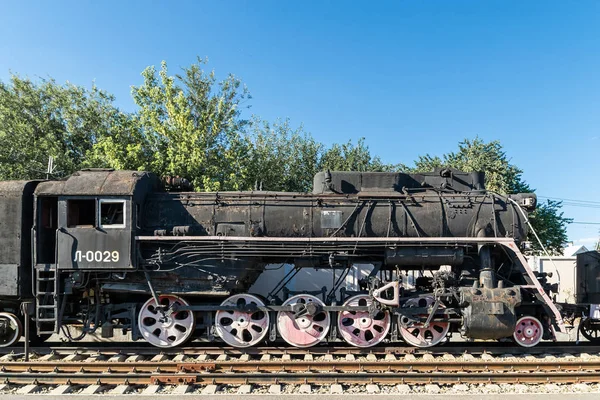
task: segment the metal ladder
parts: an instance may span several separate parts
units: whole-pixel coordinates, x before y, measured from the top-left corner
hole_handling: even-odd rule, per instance
[[[42,268],[35,268],[36,276],[36,322],[37,334],[51,334],[58,333],[59,325],[58,321],[59,307],[59,283],[57,270],[55,266],[46,266]]]

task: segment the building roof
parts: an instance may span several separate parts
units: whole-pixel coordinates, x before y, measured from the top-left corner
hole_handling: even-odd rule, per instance
[[[568,257],[573,257],[581,253],[587,252],[589,251],[585,246],[581,245],[570,245],[572,246],[565,247],[563,250],[563,256]]]

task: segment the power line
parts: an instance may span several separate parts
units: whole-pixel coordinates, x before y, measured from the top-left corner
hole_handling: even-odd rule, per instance
[[[599,204],[600,206],[600,201],[583,200],[579,199],[570,199],[554,197],[542,196],[538,196],[538,197],[547,199],[563,201],[578,202],[586,203]]]
[[[570,199],[554,197],[542,196],[537,196],[541,199],[545,199],[562,202],[562,205],[567,206],[577,207],[592,208],[600,208],[600,202],[597,201],[583,200]]]
[[[588,222],[576,221],[572,221],[571,224],[575,224],[590,225],[600,225],[600,222]]]

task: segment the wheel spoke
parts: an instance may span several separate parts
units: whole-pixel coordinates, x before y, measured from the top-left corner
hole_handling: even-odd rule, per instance
[[[399,330],[402,337],[407,343],[416,347],[424,348],[434,346],[438,344],[444,340],[449,332],[450,324],[443,322],[432,322],[428,328],[424,328],[422,323],[413,324],[411,327],[403,327],[401,323],[399,323]],[[429,307],[435,303],[433,296],[422,297],[410,299],[402,306],[407,308],[416,307]]]
[[[7,347],[12,345],[17,342],[21,338],[23,331],[22,325],[18,317],[11,313],[0,312],[0,319],[5,320],[8,324],[9,329],[5,333],[3,336],[0,336],[0,347]]]
[[[524,316],[517,321],[515,329],[513,336],[517,344],[524,347],[532,347],[538,344],[542,340],[543,334],[543,326],[540,321],[536,318],[531,316]]]
[[[215,321],[215,327],[222,340],[231,346],[243,348],[255,345],[265,338],[268,332],[269,320],[269,314],[262,311],[255,311],[249,312],[236,310],[232,311],[220,311],[216,312]],[[264,303],[254,296],[249,294],[240,294],[229,297],[220,305],[224,306],[233,307],[252,305],[259,307],[264,306]],[[255,327],[259,327],[258,331]]]
[[[365,311],[344,311],[338,315],[338,330],[343,339],[351,345],[364,348],[373,346],[379,343],[385,339],[389,331],[391,324],[391,318],[389,312],[385,311],[383,319],[375,319],[370,316],[369,312]],[[370,306],[372,301],[368,295],[357,295],[347,300],[344,304],[345,307],[359,307]],[[381,329],[374,329],[378,327]]]
[[[154,346],[168,348],[177,346],[183,343],[191,337],[195,327],[195,317],[193,312],[187,311],[172,312],[164,315],[161,311],[156,311],[157,307],[155,300],[151,297],[142,307],[138,316],[138,324],[140,332],[145,339]],[[161,295],[159,298],[159,304],[164,306],[166,310],[170,309],[173,304],[180,306],[190,306],[186,301],[174,295]],[[187,313],[186,317],[178,319],[181,313]]]
[[[330,318],[329,313],[321,311],[313,315],[306,314],[296,319],[292,312],[282,312],[278,313],[277,325],[279,333],[286,342],[296,347],[304,348],[314,346],[323,340],[326,336],[328,332],[330,324]],[[311,295],[296,295],[286,300],[282,306],[291,306],[297,304],[316,304],[318,308],[324,306],[324,303],[316,297]]]

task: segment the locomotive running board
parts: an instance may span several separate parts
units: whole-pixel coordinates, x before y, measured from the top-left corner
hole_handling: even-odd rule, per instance
[[[531,284],[521,287],[537,290],[536,295],[553,314],[559,331],[565,333],[565,327],[559,310],[546,293],[515,242],[513,238],[467,237],[391,237],[384,238],[378,237],[250,237],[228,236],[136,236],[136,241],[145,242],[221,242],[238,243],[246,245],[269,243],[321,244],[325,243],[330,244],[356,244],[360,243],[379,244],[385,246],[418,244],[437,245],[447,246],[452,245],[458,246],[467,244],[480,245],[497,244],[509,249],[520,263]]]

